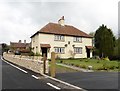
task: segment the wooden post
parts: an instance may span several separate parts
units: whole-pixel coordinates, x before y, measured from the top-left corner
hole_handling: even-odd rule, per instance
[[[46,61],[47,59],[45,53],[43,55],[43,71],[44,75],[46,71]]]
[[[51,55],[51,62],[50,69],[50,73],[51,77],[55,77],[56,70],[56,66],[54,65],[56,65],[55,58],[55,52],[52,52]]]

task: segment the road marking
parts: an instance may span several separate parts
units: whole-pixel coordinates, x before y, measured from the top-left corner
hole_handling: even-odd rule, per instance
[[[70,86],[76,89],[81,89],[79,90],[87,91],[84,89],[79,87],[66,82],[55,78],[49,76],[44,74],[40,74],[46,77],[47,78],[49,78],[55,81],[59,82],[68,86]]]
[[[12,64],[9,64],[12,66],[16,68],[25,73],[29,73],[28,72]]]
[[[58,90],[62,89],[50,83],[48,83],[46,84]]]
[[[3,62],[5,62],[15,68],[16,68],[25,73],[29,73],[28,72],[12,64],[6,61],[2,58],[1,59],[5,61]]]
[[[40,78],[34,75],[31,76],[35,78],[35,79],[39,79]]]

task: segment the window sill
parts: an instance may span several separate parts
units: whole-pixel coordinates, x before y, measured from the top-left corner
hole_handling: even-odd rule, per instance
[[[58,54],[66,54],[64,53],[55,53]]]
[[[82,43],[82,40],[81,42],[77,41],[72,41],[75,43]]]
[[[83,54],[81,53],[73,53],[76,54]]]
[[[53,40],[56,41],[61,42],[65,42],[65,40]]]

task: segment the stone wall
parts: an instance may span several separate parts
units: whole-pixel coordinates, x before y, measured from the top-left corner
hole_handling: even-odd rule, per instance
[[[41,61],[42,57],[37,57],[23,56],[10,54],[4,53],[3,57],[5,58],[3,59],[7,59],[6,60],[18,65],[19,65],[26,68],[38,73],[42,73],[43,75],[43,61]],[[48,64],[49,66],[48,60],[46,60],[46,72],[44,73],[48,73],[49,71],[49,69]]]

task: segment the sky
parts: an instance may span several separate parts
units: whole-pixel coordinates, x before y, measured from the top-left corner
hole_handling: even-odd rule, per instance
[[[0,43],[5,43],[9,44],[11,40],[13,42],[19,42],[17,41],[22,40],[22,42],[25,40],[27,40],[27,42],[30,42],[30,36],[32,35],[43,27],[50,22],[58,23],[58,21],[63,15],[65,18],[65,24],[67,25],[71,25],[89,34],[90,32],[94,32],[98,29],[100,25],[104,24],[113,31],[114,35],[117,36],[118,34],[118,1],[120,0],[60,0],[62,1],[54,0],[9,0],[0,0]]]

